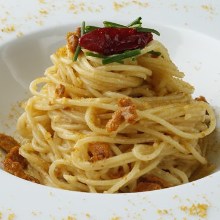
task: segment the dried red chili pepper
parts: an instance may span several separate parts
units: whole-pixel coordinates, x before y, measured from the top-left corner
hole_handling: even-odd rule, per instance
[[[79,45],[84,48],[104,55],[109,55],[122,53],[127,50],[139,49],[144,48],[152,39],[153,41],[153,37],[152,33],[148,32],[138,32],[136,29],[132,28],[119,28],[105,27],[103,28],[99,28],[84,35],[79,39]]]

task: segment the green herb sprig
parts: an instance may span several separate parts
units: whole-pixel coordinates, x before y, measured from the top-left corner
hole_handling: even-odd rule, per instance
[[[86,52],[85,54],[86,56],[90,56],[100,58],[105,58],[107,57],[101,54],[90,52]]]
[[[120,24],[108,21],[104,21],[104,23],[103,21],[104,27],[121,28],[134,28],[139,32],[150,32],[155,34],[159,36],[160,36],[160,34],[157,30],[149,28],[143,28],[142,25],[142,19],[143,18],[139,17],[133,21],[129,24],[125,26],[125,25]],[[101,27],[93,26],[85,26],[85,33],[89,33],[89,32],[99,28]]]
[[[140,49],[137,49],[133,50],[126,51],[123,53],[114,55],[107,57],[102,60],[102,64],[108,64],[114,62],[119,62],[123,60],[124,59],[136,56],[140,54],[141,54],[141,50]]]
[[[144,33],[149,32],[150,32],[155,34],[159,36],[160,36],[160,34],[157,30],[148,28],[146,28],[139,27],[135,29],[139,32],[146,32]]]
[[[106,27],[110,27],[121,28],[125,28],[128,27],[117,23],[106,21],[103,22],[105,28]]]
[[[85,26],[85,33],[88,33],[96,29],[100,28],[101,27],[93,26]]]
[[[85,55],[88,56],[92,56],[94,57],[101,58],[103,64],[108,64],[114,62],[122,63],[122,59],[123,60],[127,58],[133,58],[138,55],[142,53],[140,49],[134,49],[136,50],[132,50],[126,51],[120,54],[117,54],[109,56],[105,56],[101,54],[90,52],[86,52]],[[160,34],[157,30],[149,28],[143,28],[142,25],[142,19],[140,16],[133,21],[129,24],[125,26],[120,24],[108,21],[103,21],[104,27],[121,28],[133,28],[137,30],[139,32],[146,32],[144,33],[150,32],[160,36]],[[101,27],[96,26],[86,26],[84,21],[83,23],[82,21],[81,32],[81,36],[83,36],[83,35],[99,28]],[[78,45],[75,52],[73,59],[75,61],[76,61],[78,57],[81,50],[81,47]],[[147,53],[151,54],[153,57],[157,57],[161,55],[161,53],[152,50]]]
[[[103,58],[102,59],[109,57],[98,53],[88,52],[86,52],[85,55],[88,56],[99,58]],[[115,62],[123,64],[123,61],[119,60],[117,61],[115,61]]]
[[[129,24],[126,26],[131,28],[134,27],[132,28],[141,27],[142,23],[141,21],[142,19],[143,18],[139,17],[133,21]]]
[[[79,55],[80,51],[81,53],[81,48],[79,44],[78,44],[75,51],[73,59],[73,61],[77,61],[77,59]],[[85,33],[85,21],[83,21],[81,26],[81,30],[80,37],[84,35]]]

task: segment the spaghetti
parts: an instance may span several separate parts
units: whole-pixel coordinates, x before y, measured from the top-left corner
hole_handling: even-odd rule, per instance
[[[18,120],[17,129],[25,140],[20,149],[20,153],[29,163],[29,173],[38,179],[42,184],[75,191],[112,193],[121,192],[131,192],[164,188],[189,182],[197,169],[207,166],[207,160],[205,156],[206,147],[199,142],[215,129],[216,123],[214,112],[207,102],[192,99],[194,88],[182,79],[184,75],[172,62],[166,49],[159,41],[153,40],[142,49],[140,54],[134,58],[127,58],[121,63],[117,61],[103,66],[101,58],[86,55],[87,50],[83,49],[75,62],[71,58],[75,55],[67,45],[57,50],[51,57],[53,65],[46,70],[45,76],[36,79],[29,85],[32,96],[25,104],[25,111]],[[159,52],[160,56],[154,57],[150,51]]]

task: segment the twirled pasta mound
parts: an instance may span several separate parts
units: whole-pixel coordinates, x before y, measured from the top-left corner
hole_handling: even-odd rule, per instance
[[[137,57],[125,59],[123,63],[114,63],[103,65],[100,58],[87,56],[85,52],[80,54],[76,62],[72,60],[73,54],[66,45],[59,49],[50,57],[54,65],[47,69],[44,76],[33,81],[30,86],[32,96],[25,104],[25,110],[18,121],[17,128],[24,140],[19,153],[29,161],[29,174],[40,180],[42,184],[75,191],[112,193],[121,192],[134,192],[158,189],[178,185],[190,181],[198,170],[207,169],[206,144],[202,140],[215,129],[216,121],[214,113],[209,104],[201,99],[192,99],[193,87],[182,79],[185,75],[178,70],[171,60],[166,49],[160,42],[153,40],[145,47]],[[151,51],[160,52],[160,56],[156,57],[152,55]]]

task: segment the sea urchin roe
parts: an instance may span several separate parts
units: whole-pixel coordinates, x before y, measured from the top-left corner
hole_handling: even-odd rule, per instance
[[[132,28],[119,28],[105,27],[103,28],[99,28],[92,31],[88,33],[83,35],[79,40],[79,45],[84,48],[98,53],[104,55],[110,55],[122,53],[125,51],[144,48],[149,42],[153,40],[153,36],[152,33],[148,32],[138,32],[136,29]]]
[[[93,142],[95,143],[90,143],[88,147],[88,153],[90,157],[90,160],[93,162],[97,162],[95,161],[102,160],[108,158],[112,156],[112,152],[110,147],[109,144],[100,142]]]
[[[39,181],[35,178],[29,175],[24,172],[24,169],[26,169],[28,164],[25,158],[20,155],[19,152],[19,146],[14,146],[6,156],[3,163],[5,171],[10,173],[14,175],[23,179],[37,183],[39,183]]]
[[[119,109],[113,113],[112,117],[108,122],[107,121],[106,128],[108,132],[116,131],[122,122],[125,121],[131,124],[133,124],[135,123],[138,116],[137,117],[136,106],[132,103],[131,99],[125,98],[123,98],[118,101]]]

